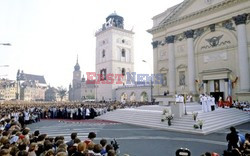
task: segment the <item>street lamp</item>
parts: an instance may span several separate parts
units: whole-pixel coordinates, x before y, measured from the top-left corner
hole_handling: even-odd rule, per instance
[[[0,45],[8,46],[12,46],[11,45],[10,43],[0,43]]]
[[[153,80],[153,76],[151,73],[150,86],[151,92],[150,90],[151,94],[150,92],[151,96],[151,104],[153,104],[153,86],[152,82],[153,84],[152,78]],[[147,63],[149,65],[150,69],[152,69],[152,68],[149,63],[145,60],[142,60],[142,62]],[[153,70],[149,71],[151,72]]]
[[[9,67],[9,65],[0,65],[0,67]]]
[[[97,103],[98,102],[97,95],[97,91],[98,89],[96,88],[100,87],[96,84],[95,85],[95,102]]]

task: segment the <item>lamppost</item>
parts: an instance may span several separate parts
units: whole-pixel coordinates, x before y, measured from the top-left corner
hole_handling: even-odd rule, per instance
[[[98,100],[97,95],[97,90],[98,86],[99,85],[95,84],[95,102],[97,103]]]
[[[151,104],[153,104],[153,80],[152,82],[153,78],[153,75],[151,74],[150,85],[150,88],[151,92],[150,90],[151,98]],[[142,62],[147,63],[149,66],[151,71],[149,72],[151,73],[152,70],[152,68],[149,63],[145,60],[142,60]]]
[[[9,65],[0,65],[0,67],[9,67]]]
[[[11,44],[9,43],[0,43],[0,45],[7,46],[11,46]],[[9,65],[0,65],[0,67],[9,67]],[[5,76],[7,75],[3,75],[1,76]]]
[[[11,44],[9,43],[0,43],[0,45],[7,46],[11,46]]]

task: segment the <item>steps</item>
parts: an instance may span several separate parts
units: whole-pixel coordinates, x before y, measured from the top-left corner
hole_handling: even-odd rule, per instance
[[[187,109],[188,115],[184,115],[181,119],[174,118],[172,121],[172,125],[168,127],[167,121],[161,123],[162,112],[165,107],[163,106],[153,105],[147,106],[143,106],[136,108],[131,108],[119,109],[111,112],[107,112],[107,113],[101,116],[97,117],[97,119],[113,121],[141,126],[160,129],[165,130],[182,132],[206,135],[228,127],[241,124],[250,121],[250,114],[234,108],[228,109],[224,109],[220,108],[215,111],[204,113],[201,112],[201,106],[198,104],[194,104],[190,105],[187,105]],[[192,113],[194,111],[200,112],[199,113],[196,120],[203,120],[204,122],[202,130],[198,129],[194,129],[193,126],[196,122],[193,120]]]

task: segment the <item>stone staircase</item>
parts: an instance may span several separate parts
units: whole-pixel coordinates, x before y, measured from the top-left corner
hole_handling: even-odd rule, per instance
[[[248,122],[250,121],[250,114],[234,108],[227,109],[219,108],[214,111],[205,113],[201,112],[201,106],[198,104],[187,105],[187,115],[182,116],[184,117],[178,119],[174,118],[172,121],[172,125],[168,127],[167,121],[161,123],[162,113],[163,109],[167,107],[155,105],[147,106],[143,106],[136,108],[131,108],[119,109],[111,112],[107,112],[107,113],[101,116],[97,117],[97,119],[113,121],[147,127],[165,130],[190,133],[206,135],[228,127],[237,125]],[[194,129],[193,126],[196,122],[193,120],[192,113],[193,111],[198,112],[197,120],[204,120],[203,129]]]

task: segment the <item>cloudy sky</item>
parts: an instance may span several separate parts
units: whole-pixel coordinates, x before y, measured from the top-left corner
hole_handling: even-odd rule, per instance
[[[148,0],[144,1],[138,0],[0,0],[0,43],[8,42],[13,46],[4,46],[0,45],[0,78],[15,79],[17,70],[20,69],[27,73],[31,74],[44,75],[48,84],[55,87],[60,86],[68,87],[72,80],[73,74],[73,68],[76,62],[77,53],[79,56],[79,63],[83,73],[95,71],[95,32],[99,29],[105,21],[106,17],[115,11],[119,15],[124,16],[125,29],[131,30],[132,28],[135,33],[134,37],[135,71],[142,73],[150,73],[150,69],[141,61],[146,59],[152,66],[152,52],[153,50],[151,45],[152,37],[146,30],[152,28],[152,17],[164,11],[168,8],[183,1],[184,0]],[[9,65],[9,67],[1,67],[4,65]]]

